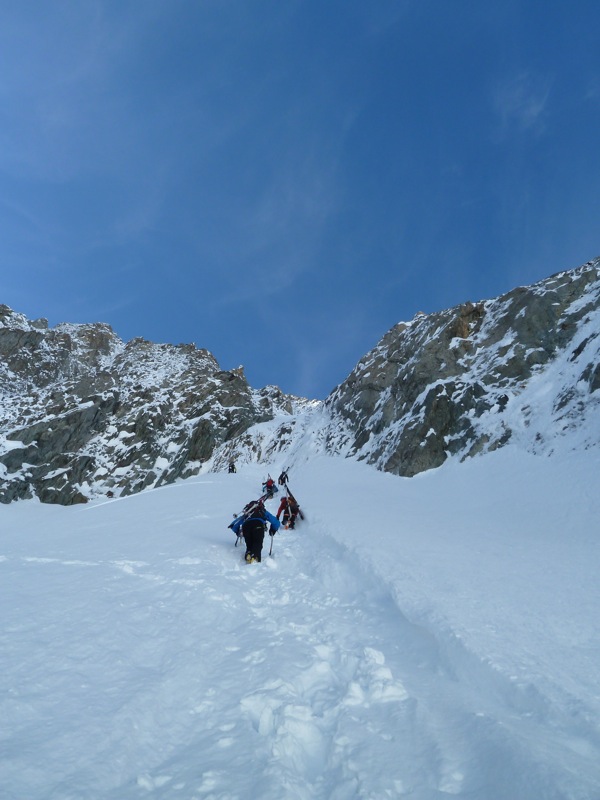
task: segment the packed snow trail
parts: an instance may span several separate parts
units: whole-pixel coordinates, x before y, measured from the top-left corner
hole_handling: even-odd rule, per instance
[[[85,508],[60,509],[22,502],[5,510],[8,530],[1,553],[2,750],[0,780],[6,800],[133,800],[139,798],[202,800],[378,800],[383,798],[509,800],[596,800],[600,796],[599,733],[573,709],[554,708],[533,686],[510,680],[431,623],[408,621],[395,590],[325,521],[331,511],[306,480],[296,491],[308,514],[307,522],[274,537],[274,558],[268,558],[268,536],[262,564],[246,565],[226,523],[260,486],[260,472],[248,468],[244,474],[207,476],[133,497]],[[365,516],[355,521],[368,537],[376,537],[382,518],[365,507]],[[389,476],[374,475],[371,492],[382,479],[387,490]],[[351,524],[340,509],[340,525]]]

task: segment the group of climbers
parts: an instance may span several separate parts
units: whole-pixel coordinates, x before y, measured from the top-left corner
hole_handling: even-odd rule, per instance
[[[240,538],[244,540],[246,548],[245,559],[247,563],[261,562],[264,539],[268,524],[271,538],[283,525],[283,529],[294,529],[298,518],[305,519],[296,499],[288,488],[288,473],[285,469],[278,478],[279,485],[284,487],[285,492],[275,516],[265,508],[265,501],[273,498],[278,489],[270,475],[266,479],[263,484],[263,494],[258,500],[249,502],[229,526],[237,536],[236,547]],[[235,472],[235,464],[233,470],[230,463],[229,472]]]

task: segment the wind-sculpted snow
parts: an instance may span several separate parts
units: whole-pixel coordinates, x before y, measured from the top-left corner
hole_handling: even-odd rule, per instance
[[[317,458],[290,473],[290,482],[307,515],[296,530],[278,533],[260,565],[246,565],[227,526],[232,514],[259,491],[263,470],[247,465],[237,475],[208,474],[120,500],[55,509],[32,501],[6,507],[0,559],[0,717],[2,721],[0,785],[6,798],[90,800],[249,800],[377,800],[385,798],[493,800],[596,800],[600,795],[600,641],[598,637],[598,539],[592,526],[597,518],[598,463],[589,457],[567,463],[527,456],[510,449],[466,465],[448,465],[410,482],[349,460]]]

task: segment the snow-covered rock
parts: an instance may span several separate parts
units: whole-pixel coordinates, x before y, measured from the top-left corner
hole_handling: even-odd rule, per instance
[[[465,304],[395,325],[324,403],[285,395],[274,385],[255,390],[248,385],[242,367],[223,372],[212,354],[193,345],[155,344],[138,338],[124,344],[108,325],[59,325],[50,329],[45,319],[33,321],[0,305],[0,502],[34,495],[46,502],[73,504],[101,494],[126,495],[202,472],[226,470],[229,461],[267,464],[279,459],[298,464],[318,453],[362,459],[382,470],[407,477],[441,465],[449,457],[465,459],[512,443],[531,453],[547,454],[556,449],[587,449],[600,443],[600,258],[492,300]]]
[[[491,301],[466,304],[432,315],[418,314],[412,322],[400,323],[390,330],[325,402],[334,420],[330,446],[337,440],[347,453],[395,474],[410,476],[442,464],[449,456],[466,457],[497,449],[510,441],[533,453],[548,453],[568,439],[573,447],[596,447],[600,441],[600,258],[581,267],[555,275],[530,287],[521,287]]]
[[[0,434],[0,499],[4,502],[35,495],[44,501],[68,504],[83,502],[98,494],[126,495],[196,473],[213,454],[215,447],[239,435],[256,423],[271,419],[276,413],[291,414],[296,401],[273,386],[256,391],[248,385],[242,368],[223,372],[213,355],[192,345],[154,344],[139,338],[124,344],[108,325],[59,325],[51,329],[41,321],[32,322],[2,305],[0,309],[0,404],[3,413]]]

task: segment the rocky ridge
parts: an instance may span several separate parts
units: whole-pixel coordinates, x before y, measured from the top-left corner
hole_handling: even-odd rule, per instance
[[[83,502],[95,494],[126,495],[196,473],[220,445],[236,437],[255,424],[272,418],[277,414],[290,414],[303,403],[271,386],[258,391],[249,387],[242,368],[223,372],[210,352],[188,345],[155,344],[138,338],[125,344],[107,324],[74,325],[65,323],[49,329],[46,319],[32,321],[4,306],[0,306],[0,502],[35,496],[45,502],[68,504]]]
[[[413,320],[393,327],[324,402],[288,396],[272,385],[256,391],[249,386],[241,368],[223,372],[211,354],[192,345],[154,344],[139,338],[123,343],[108,325],[60,325],[50,329],[46,320],[31,320],[0,305],[0,502],[35,496],[43,501],[70,504],[103,495],[123,496],[198,473],[225,469],[230,459],[269,464],[285,460],[286,464],[321,453],[365,460],[380,469],[408,477],[440,465],[449,457],[465,459],[511,443],[538,454],[549,454],[559,447],[586,448],[600,445],[600,258],[581,266],[491,300],[471,302],[433,314],[417,314]]]
[[[326,408],[337,424],[330,426],[328,447],[398,475],[409,476],[440,465],[450,456],[466,458],[513,442],[534,453],[550,453],[566,438],[576,446],[589,447],[600,444],[600,258],[576,269],[563,272],[528,287],[521,287],[493,300],[465,304],[431,315],[418,314],[410,323],[400,323],[390,330],[326,401]]]

